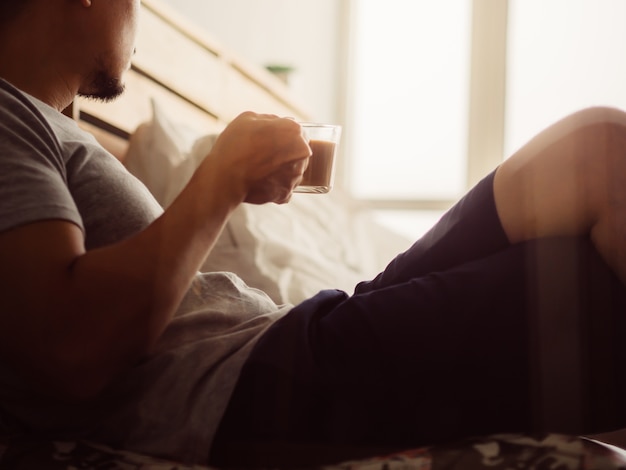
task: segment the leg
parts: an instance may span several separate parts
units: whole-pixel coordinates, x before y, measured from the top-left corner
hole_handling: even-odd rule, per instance
[[[396,257],[375,280],[358,284],[355,293],[362,293],[403,282],[430,272],[439,271],[489,255],[505,248],[511,243],[543,237],[590,234],[597,250],[626,284],[626,183],[626,114],[613,109],[595,108],[579,112],[555,124],[536,137],[500,166],[494,174],[490,174],[444,215],[440,221],[408,250]]]
[[[574,434],[610,429],[626,425],[622,372],[626,357],[623,339],[624,288],[616,302],[604,291],[617,279],[607,271],[598,291],[578,279],[568,261],[565,276],[558,272],[560,265],[578,255],[598,257],[588,240],[581,239],[582,247],[566,248],[572,238],[535,240],[516,244],[491,256],[447,270],[350,297],[327,291],[300,305],[270,328],[256,345],[241,374],[214,443],[211,464],[218,466],[289,466],[323,464],[375,455],[399,449],[448,442],[469,436],[511,432],[554,432]],[[546,313],[554,327],[538,332],[536,302],[546,296],[557,301],[558,308]],[[542,270],[551,266],[550,281],[536,287],[535,278],[526,271]],[[604,277],[603,264],[597,267],[581,258],[579,271],[594,278],[598,267]],[[571,324],[572,309],[584,334],[580,348]],[[570,356],[560,357],[555,370],[543,365],[554,363],[553,345]],[[536,250],[542,251],[544,264],[535,267]],[[557,401],[559,410],[554,410],[554,402],[543,400],[546,393]],[[547,360],[538,343],[548,343]],[[569,400],[572,394],[582,395],[583,401]],[[576,372],[574,382],[566,376],[572,369]],[[548,406],[549,423],[543,419]],[[572,338],[575,348],[568,347]]]
[[[547,129],[500,166],[494,179],[494,194],[497,210],[505,232],[511,243],[541,237],[590,234],[594,245],[607,264],[613,268],[622,281],[626,284],[626,114],[614,109],[596,108],[578,112]]]
[[[360,283],[355,290],[356,295],[406,282],[411,279],[435,272],[444,271],[452,267],[484,257],[506,248],[510,245],[506,234],[502,228],[496,208],[493,191],[493,181],[495,172],[491,172],[448,211],[444,215],[423,237],[418,240],[405,252],[398,255],[374,280]]]
[[[237,386],[216,437],[211,463],[218,466],[249,465],[263,466],[326,463],[354,458],[408,446],[416,447],[475,434],[525,430],[530,428],[529,398],[526,385],[529,375],[524,306],[524,248],[519,246],[474,263],[386,288],[350,297],[321,294],[300,305],[270,328],[259,341],[242,371]]]

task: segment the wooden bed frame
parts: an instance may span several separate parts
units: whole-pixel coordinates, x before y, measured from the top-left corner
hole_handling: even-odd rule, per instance
[[[193,25],[172,8],[158,0],[142,0],[136,53],[125,77],[126,91],[123,96],[110,103],[78,98],[66,112],[79,122],[80,126],[94,134],[101,144],[122,161],[128,145],[128,139],[140,123],[150,120],[152,114],[151,99],[156,99],[162,107],[172,115],[172,119],[203,133],[213,133],[219,131],[238,114],[246,110],[292,117],[303,120],[310,120],[309,114],[296,102],[283,82],[262,67],[248,64],[222,46],[205,31]]]

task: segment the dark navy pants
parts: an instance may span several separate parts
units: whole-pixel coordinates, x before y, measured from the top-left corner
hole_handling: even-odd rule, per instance
[[[462,199],[420,240],[393,260],[374,280],[360,283],[352,296],[339,291],[325,291],[297,306],[263,335],[244,367],[212,449],[213,462],[219,465],[304,463],[342,460],[388,449],[429,445],[487,433],[547,431],[577,433],[608,428],[624,424],[622,404],[623,324],[623,289],[587,240],[569,238],[531,241],[510,246],[499,221],[493,195],[493,174],[489,175]],[[596,306],[605,312],[595,317]]]

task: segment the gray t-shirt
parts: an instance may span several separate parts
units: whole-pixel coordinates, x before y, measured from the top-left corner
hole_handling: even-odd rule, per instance
[[[95,404],[73,405],[53,402],[12,375],[8,366],[0,364],[0,432],[39,432],[71,437],[78,436],[129,450],[191,462],[207,461],[213,437],[243,364],[256,340],[272,323],[286,313],[292,306],[277,306],[264,293],[248,287],[232,273],[207,273],[198,275],[172,321],[158,342],[155,352],[114,383]],[[83,229],[87,250],[119,241],[145,227],[163,211],[146,188],[88,134],[82,131],[75,122],[37,99],[25,95],[0,78],[0,231],[41,220],[60,219],[71,221]]]

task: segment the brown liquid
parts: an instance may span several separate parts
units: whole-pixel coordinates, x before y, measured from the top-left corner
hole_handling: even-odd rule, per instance
[[[309,160],[307,168],[304,173],[300,186],[315,186],[330,187],[336,143],[333,142],[317,140],[311,140],[309,143],[312,153],[312,155]]]

